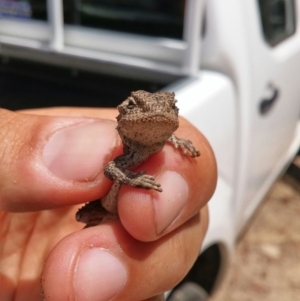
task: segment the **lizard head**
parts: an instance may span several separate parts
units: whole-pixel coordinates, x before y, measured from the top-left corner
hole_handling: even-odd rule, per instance
[[[133,144],[147,147],[147,146],[159,144],[164,144],[166,141],[178,127],[178,109],[176,105],[175,93],[163,92],[150,93],[145,91],[140,90],[131,93],[131,95],[122,103],[118,107],[119,114],[117,117],[118,125],[117,129],[124,143],[131,149]]]

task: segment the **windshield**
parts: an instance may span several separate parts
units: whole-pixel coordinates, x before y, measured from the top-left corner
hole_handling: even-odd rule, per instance
[[[79,25],[96,28],[106,29],[123,32],[147,35],[151,36],[175,38],[176,39],[182,39],[183,31],[184,8],[185,0],[63,0],[64,8],[64,18],[65,24]]]

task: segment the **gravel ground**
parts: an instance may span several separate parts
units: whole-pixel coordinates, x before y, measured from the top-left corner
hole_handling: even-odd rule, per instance
[[[260,207],[244,235],[239,242],[230,268],[226,276],[219,289],[209,301],[283,301],[287,300],[296,301],[300,300],[300,195],[300,184],[294,181],[289,176],[285,175],[282,179],[276,182]],[[300,159],[298,156],[296,165],[300,165]]]

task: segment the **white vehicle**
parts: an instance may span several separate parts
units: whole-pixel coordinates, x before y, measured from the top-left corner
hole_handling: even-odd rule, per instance
[[[299,149],[300,141],[300,86],[299,82],[300,60],[300,1],[296,0],[170,0],[97,1],[89,0],[54,0],[42,1],[0,0],[0,55],[2,59],[1,72],[5,75],[14,65],[14,60],[28,60],[32,66],[37,62],[72,69],[73,75],[83,70],[118,77],[121,90],[123,80],[130,89],[130,83],[142,82],[153,90],[160,89],[174,91],[179,102],[180,113],[200,129],[207,137],[214,149],[218,165],[218,182],[216,191],[210,203],[210,226],[201,253],[192,270],[178,287],[177,291],[186,292],[185,300],[206,300],[202,288],[210,294],[229,263],[236,240],[251,216],[272,184],[287,167]],[[168,300],[178,300],[175,293],[171,293]],[[183,286],[192,282],[198,286]],[[52,105],[40,103],[35,105]],[[104,105],[99,101],[98,106]]]

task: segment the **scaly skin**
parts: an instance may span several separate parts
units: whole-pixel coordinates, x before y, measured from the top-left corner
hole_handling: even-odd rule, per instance
[[[161,185],[155,181],[155,178],[143,172],[136,173],[131,171],[146,160],[152,155],[161,151],[167,141],[173,144],[176,149],[181,148],[184,155],[189,155],[192,157],[200,156],[200,152],[194,147],[191,141],[178,138],[173,133],[178,127],[178,110],[174,93],[164,92],[151,93],[141,90],[134,92],[122,103],[118,107],[119,114],[117,118],[118,123],[117,130],[121,138],[124,145],[124,153],[107,164],[104,171],[105,176],[114,181],[114,183],[108,194],[101,199],[90,202],[79,210],[76,215],[76,220],[87,224],[86,227],[94,226],[118,218],[117,207],[117,201],[119,190],[122,184],[129,185],[137,188],[152,189],[161,192],[162,190]]]

